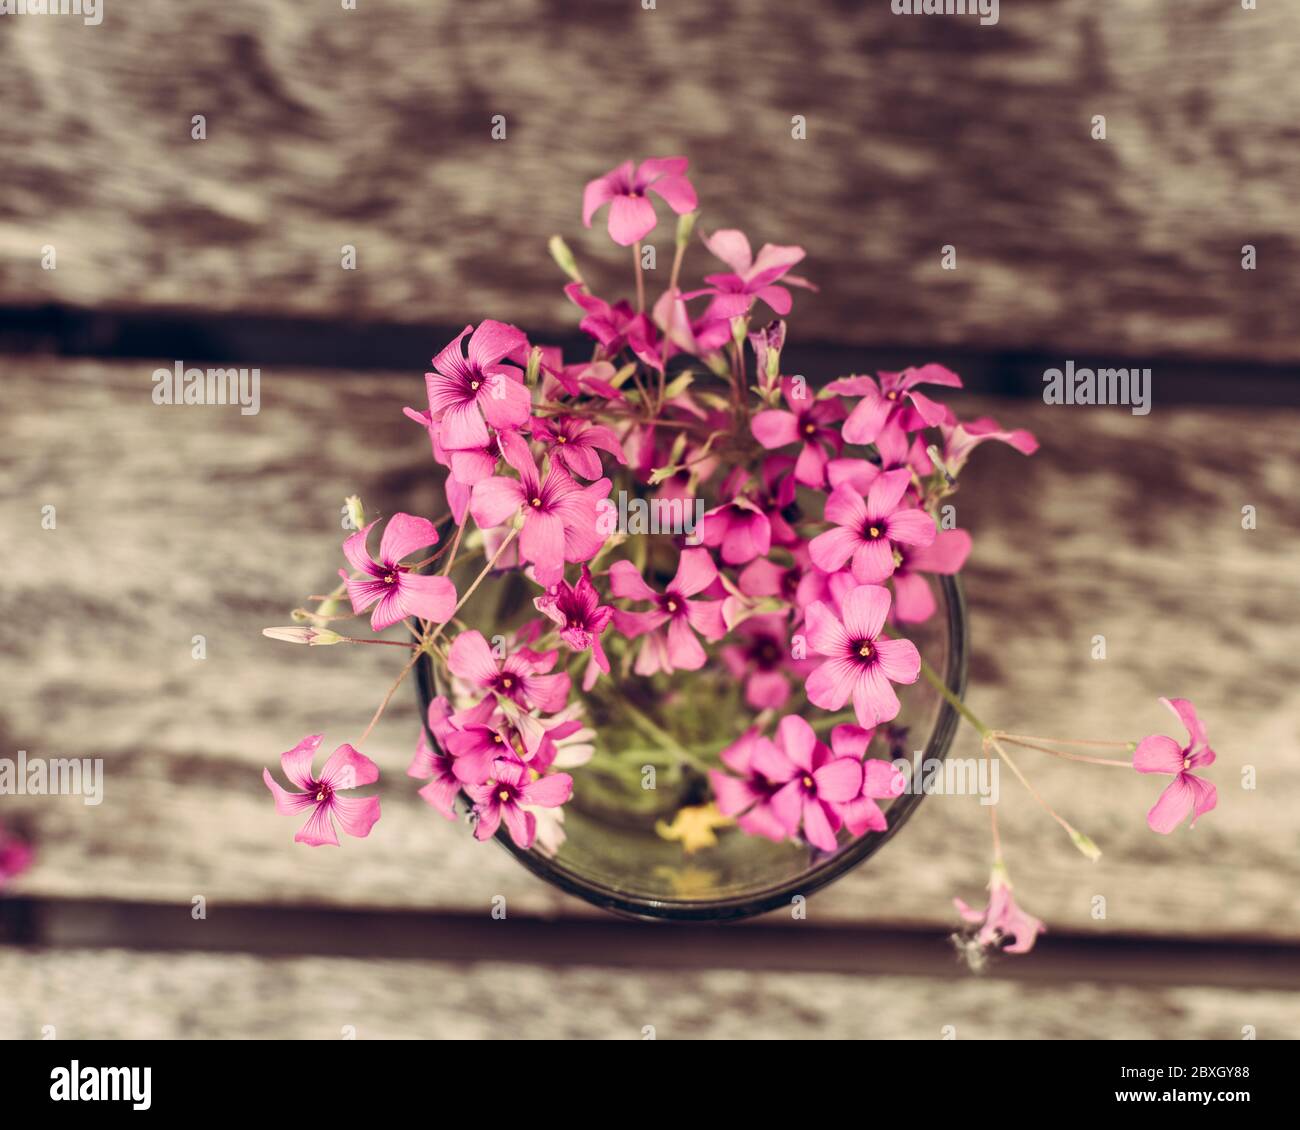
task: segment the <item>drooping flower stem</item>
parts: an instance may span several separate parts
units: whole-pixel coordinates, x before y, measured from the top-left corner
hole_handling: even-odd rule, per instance
[[[393,683],[371,719],[360,739],[358,745],[364,745],[398,688],[423,654],[423,649],[416,651]]]
[[[1061,745],[1068,745],[1121,748],[1131,751],[1136,748],[1136,743],[1128,742],[1052,738],[1029,735],[1015,734],[1002,731],[1001,736],[1009,740],[1014,740],[1020,742],[1040,742]]]
[[[1053,756],[1067,760],[1098,765],[1118,767],[1131,770],[1133,766],[1131,761],[1087,756],[1052,749],[1048,747],[1037,743],[1016,738],[1000,731],[997,736],[1011,744],[1049,754]]]
[[[453,617],[467,602],[495,566],[499,559],[518,534],[518,527],[513,527],[475,579],[459,600],[452,612]],[[436,641],[445,629],[446,623],[439,625],[430,638],[430,643]]]
[[[921,663],[921,671],[925,678],[941,695],[983,738],[987,738],[993,731],[987,726],[970,710],[968,706],[949,689],[944,681],[922,656]]]
[[[1029,781],[999,740],[1000,733],[987,726],[951,691],[933,668],[922,657],[921,670],[927,680],[961,716],[981,734],[983,741],[983,749],[986,755],[989,747],[993,749],[1035,800],[1066,832],[1077,849],[1083,854],[1094,861],[1100,857],[1100,851],[1089,837],[1079,831],[1053,809]]]

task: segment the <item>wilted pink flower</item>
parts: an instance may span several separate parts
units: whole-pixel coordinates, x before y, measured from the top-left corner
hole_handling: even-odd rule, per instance
[[[608,493],[610,482],[605,478],[586,488],[580,487],[562,467],[552,463],[544,482],[540,480],[535,462],[530,455],[515,464],[521,476],[518,480],[502,476],[482,480],[474,486],[469,509],[478,525],[485,529],[495,527],[522,513],[523,520],[518,539],[521,560],[533,562],[538,583],[548,587],[562,578],[565,561],[584,561],[594,557],[606,540],[597,530],[597,501]]]
[[[263,780],[275,798],[276,811],[280,814],[293,814],[312,809],[312,814],[293,839],[311,846],[339,845],[334,818],[348,835],[365,838],[380,817],[380,801],[378,797],[343,797],[338,793],[378,781],[379,771],[375,763],[348,744],[340,745],[326,762],[319,778],[312,776],[312,764],[323,735],[311,735],[281,757],[283,773],[303,792],[289,792],[276,783],[268,769],[264,769]]]
[[[1171,774],[1174,778],[1147,814],[1148,825],[1155,833],[1170,834],[1191,812],[1193,828],[1199,817],[1215,808],[1217,803],[1217,790],[1213,784],[1192,773],[1192,769],[1213,764],[1217,754],[1209,747],[1206,732],[1189,700],[1160,698],[1161,702],[1181,720],[1188,731],[1189,739],[1185,746],[1180,746],[1175,739],[1162,735],[1147,736],[1136,747],[1133,764],[1139,773]]]
[[[565,672],[550,674],[559,653],[552,651],[541,655],[523,648],[511,655],[498,658],[479,631],[469,630],[457,634],[448,653],[448,666],[452,673],[479,690],[500,695],[526,710],[539,709],[545,712],[553,712],[564,706],[570,690],[570,676]]]
[[[594,424],[578,417],[559,416],[546,419],[536,419],[532,426],[532,438],[547,446],[552,457],[574,474],[589,480],[597,479],[604,473],[598,451],[602,450],[613,455],[619,464],[626,465],[627,459],[615,433],[608,427]]]
[[[523,762],[512,758],[500,758],[494,764],[492,777],[486,783],[466,785],[465,790],[474,802],[474,810],[478,817],[474,834],[477,839],[484,840],[492,836],[503,820],[515,845],[525,850],[531,847],[536,834],[536,819],[524,806],[552,808],[565,804],[572,794],[573,778],[564,773],[549,774],[532,781],[530,771]]]
[[[862,766],[856,757],[836,755],[818,740],[810,724],[798,715],[787,715],[779,722],[772,752],[760,748],[755,751],[754,764],[764,775],[782,786],[770,800],[772,812],[789,834],[794,835],[802,825],[803,836],[812,845],[824,851],[834,851],[837,845],[835,834],[843,823],[839,808],[860,794],[863,780]]]
[[[626,345],[628,332],[636,316],[628,301],[620,301],[612,305],[591,294],[582,283],[572,282],[565,287],[565,294],[585,313],[578,327],[597,341],[607,355],[612,356],[617,353]]]
[[[950,475],[956,476],[964,466],[971,452],[981,443],[993,440],[1005,443],[1025,455],[1033,455],[1040,446],[1034,435],[1025,429],[1002,430],[994,419],[985,417],[974,421],[953,424],[941,423],[939,427],[943,440],[943,462]]]
[[[922,509],[904,504],[904,496],[910,481],[910,472],[901,469],[880,474],[871,485],[865,501],[858,492],[846,484],[834,487],[825,504],[825,519],[836,527],[812,539],[809,547],[813,562],[826,573],[837,572],[852,558],[852,574],[860,583],[873,584],[888,578],[895,571],[894,545],[926,547],[935,540],[936,529],[933,519]]]
[[[713,298],[704,316],[706,321],[719,320],[726,322],[748,313],[755,299],[762,300],[778,315],[787,315],[792,307],[792,299],[787,287],[774,285],[780,278],[790,285],[817,290],[807,279],[787,275],[788,271],[806,256],[803,247],[765,244],[755,259],[747,237],[738,229],[719,230],[703,240],[709,250],[731,268],[731,272],[706,276]]]
[[[931,586],[923,574],[955,575],[963,568],[971,549],[971,538],[967,531],[959,529],[940,530],[930,546],[895,546],[901,560],[892,576],[894,592],[893,618],[901,623],[923,623],[934,613],[936,605]]]
[[[899,796],[906,789],[907,781],[901,771],[891,763],[877,759],[866,759],[863,763],[863,781],[861,793],[838,806],[838,811],[850,833],[856,836],[868,830],[879,832],[887,829],[886,816],[875,801]],[[852,725],[841,725],[833,728],[830,743],[832,751],[836,756],[864,759],[875,731]]]
[[[839,398],[816,399],[803,383],[787,378],[783,383],[783,392],[791,411],[773,409],[759,412],[751,422],[752,432],[765,449],[773,449],[796,443],[802,445],[794,471],[796,480],[804,485],[819,488],[826,483],[827,446],[836,452],[842,451],[842,442],[838,428],[831,426],[844,419],[845,411]]]
[[[431,419],[438,421],[440,445],[449,450],[483,448],[489,443],[488,424],[500,429],[517,429],[529,420],[532,396],[522,380],[523,373],[517,366],[503,363],[505,357],[521,358],[527,349],[527,339],[521,330],[504,323],[484,319],[476,329],[470,324],[433,359],[434,371],[425,375]],[[467,357],[462,354],[461,341],[472,332]]]
[[[810,702],[824,709],[836,712],[852,699],[858,722],[865,729],[896,718],[901,706],[891,683],[912,684],[919,678],[921,659],[912,641],[879,638],[892,601],[887,589],[874,585],[861,585],[847,592],[841,602],[841,621],[825,603],[815,602],[806,609],[805,630],[810,649],[828,658],[809,676],[805,688]]]
[[[346,571],[340,569],[354,612],[358,614],[375,604],[371,622],[372,630],[380,631],[408,617],[415,617],[441,624],[450,619],[458,602],[454,584],[447,577],[419,574],[399,562],[419,549],[435,545],[439,539],[435,528],[429,520],[398,512],[388,520],[380,545],[378,562],[372,559],[367,548],[367,538],[376,521],[348,537],[343,544],[343,553],[354,569],[366,576],[353,580]]]
[[[682,550],[676,574],[662,595],[652,589],[630,561],[618,561],[611,567],[609,575],[612,593],[615,597],[653,602],[654,610],[641,612],[614,610],[614,622],[617,630],[632,639],[645,635],[634,669],[638,675],[650,675],[661,670],[670,673],[676,669],[697,670],[706,662],[706,653],[694,634],[698,630],[707,640],[718,640],[727,633],[721,612],[721,602],[689,599],[714,583],[718,570],[706,549],[695,547]],[[666,623],[668,632],[659,631]]]
[[[535,607],[559,626],[561,639],[575,651],[592,650],[594,660],[601,670],[608,673],[611,667],[599,639],[613,615],[613,607],[600,605],[600,596],[592,583],[589,570],[584,566],[579,581],[574,586],[562,580],[534,600]]]
[[[595,213],[606,202],[610,203],[608,230],[612,240],[623,246],[629,246],[640,240],[654,228],[657,221],[653,206],[646,196],[647,191],[657,193],[678,215],[690,212],[698,206],[696,192],[685,174],[688,164],[687,157],[646,159],[634,168],[633,162],[628,161],[585,185],[583,201],[583,223],[589,228]]]
[[[1030,951],[1041,933],[1045,932],[1045,926],[1041,921],[1020,909],[1012,897],[1012,888],[1003,865],[994,865],[990,881],[990,899],[988,907],[982,911],[973,909],[960,898],[954,898],[954,903],[964,920],[972,924],[979,924],[980,928],[975,937],[976,945],[985,948],[998,946],[1007,939],[1011,939],[1011,944],[1006,946],[1004,952],[1014,954],[1023,954]]]
[[[961,387],[961,378],[939,364],[929,364],[897,373],[881,372],[879,387],[870,376],[854,376],[831,382],[827,390],[846,396],[862,397],[844,423],[842,433],[845,441],[854,444],[873,444],[887,427],[906,432],[951,421],[953,417],[949,409],[918,392],[915,386],[922,384],[936,384],[949,387]]]

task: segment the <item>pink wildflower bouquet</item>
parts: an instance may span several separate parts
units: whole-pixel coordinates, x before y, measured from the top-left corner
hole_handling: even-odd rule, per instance
[[[1215,788],[1193,772],[1215,758],[1191,704],[1169,701],[1190,736],[1114,743],[1126,756],[1100,759],[1059,748],[1086,745],[996,731],[974,717],[910,638],[937,614],[935,578],[957,575],[971,550],[971,537],[942,518],[973,449],[992,440],[1032,455],[1036,439],[986,418],[962,422],[940,398],[963,382],[940,364],[834,380],[818,388],[781,366],[793,289],[817,290],[795,271],[805,256],[798,246],[765,244],[756,252],[740,230],[717,229],[700,240],[710,262],[700,284],[687,288],[681,271],[694,242],[697,200],[684,157],[628,162],[586,185],[581,212],[588,228],[602,212],[612,242],[633,252],[634,296],[611,301],[595,293],[558,236],[550,242],[591,354],[573,361],[501,320],[469,325],[437,353],[425,378],[426,406],[405,412],[426,434],[446,510],[431,519],[401,512],[367,522],[355,498],[338,587],[266,635],[307,645],[378,644],[402,649],[407,662],[357,742],[363,746],[403,678],[423,665],[428,721],[407,772],[430,807],[452,820],[461,804],[478,839],[509,838],[517,851],[552,856],[563,848],[566,807],[585,803],[609,820],[651,825],[683,853],[708,853],[724,835],[790,845],[815,858],[889,826],[889,807],[908,785],[894,758],[906,747],[899,699],[921,678],[982,735],[985,757],[999,757],[1024,780],[1008,746],[1173,777],[1148,820],[1162,834],[1215,806]],[[380,798],[351,792],[376,783],[380,768],[351,744],[340,745],[317,771],[318,735],[305,738],[281,758],[290,791],[265,772],[278,811],[307,819],[294,839],[310,845],[338,844],[337,829],[364,838],[380,817]],[[1013,901],[994,810],[991,901],[984,911],[956,904],[973,931],[961,943],[973,957],[994,946],[1025,952],[1044,928]],[[662,294],[647,295],[648,237],[667,209],[678,216],[671,272]],[[373,635],[338,633],[333,623],[365,615]],[[1092,841],[1051,812],[1085,856],[1099,855]]]

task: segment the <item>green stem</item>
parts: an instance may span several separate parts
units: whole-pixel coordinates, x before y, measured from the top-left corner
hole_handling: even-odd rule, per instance
[[[921,671],[927,680],[941,695],[983,738],[987,738],[992,732],[991,728],[985,725],[946,684],[923,657],[921,663]]]

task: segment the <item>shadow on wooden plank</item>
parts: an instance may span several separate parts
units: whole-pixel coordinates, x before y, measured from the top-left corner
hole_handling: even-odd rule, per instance
[[[943,932],[820,927],[812,924],[683,927],[608,920],[547,920],[523,917],[495,920],[487,916],[225,905],[213,908],[209,917],[195,921],[188,905],[77,900],[18,899],[0,901],[0,941],[40,948],[119,948],[142,951],[237,952],[257,955],[521,962],[529,965],[701,969],[785,970],[957,978],[969,976]],[[1116,936],[1101,939],[1052,934],[1027,959],[993,959],[985,976],[1023,981],[1173,984],[1300,990],[1300,946],[1163,940]]]

